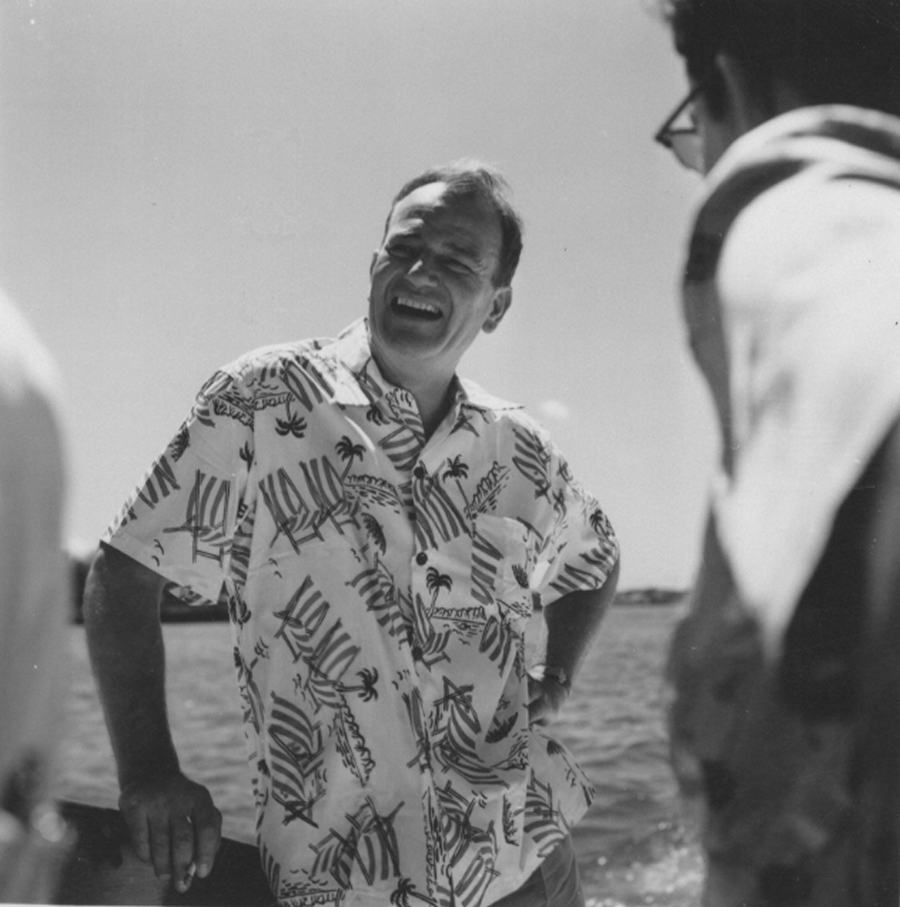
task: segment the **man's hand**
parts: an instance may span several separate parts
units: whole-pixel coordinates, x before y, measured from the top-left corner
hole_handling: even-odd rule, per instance
[[[158,776],[150,780],[133,782],[124,788],[119,799],[119,806],[139,859],[152,863],[157,876],[170,876],[175,890],[182,893],[187,891],[194,876],[205,878],[211,870],[220,844],[222,817],[205,787],[190,780],[180,773]]]
[[[568,696],[569,692],[566,687],[549,677],[545,678],[542,671],[543,666],[539,666],[528,673],[528,700],[529,724],[545,725],[560,709]]]

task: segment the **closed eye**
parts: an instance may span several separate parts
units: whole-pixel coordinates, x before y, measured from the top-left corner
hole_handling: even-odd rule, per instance
[[[473,270],[466,262],[458,259],[444,259],[444,264],[450,269],[459,273],[469,273]]]
[[[387,251],[390,256],[394,258],[405,259],[413,256],[416,251],[413,246],[407,243],[393,243],[388,246]]]

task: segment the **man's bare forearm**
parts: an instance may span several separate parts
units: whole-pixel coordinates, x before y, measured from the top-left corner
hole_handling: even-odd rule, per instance
[[[569,593],[548,606],[545,612],[545,621],[547,630],[546,649],[544,660],[546,665],[564,670],[570,679],[575,677],[605,614],[614,597],[619,575],[618,561],[603,586],[596,590]]]
[[[135,780],[178,770],[178,762],[170,734],[165,698],[165,658],[159,615],[159,599],[162,581],[156,574],[117,551],[104,547],[95,560],[90,572],[85,590],[84,617],[90,658],[100,694],[118,768],[120,785],[123,789]]]
[[[88,645],[117,764],[121,791],[119,805],[138,857],[153,864],[157,876],[170,876],[177,892],[187,892],[194,874],[204,878],[211,870],[221,838],[221,813],[215,808],[208,790],[181,774],[168,723],[165,694],[165,657],[159,615],[161,577],[112,548],[102,548],[92,567],[86,587],[84,611]]]

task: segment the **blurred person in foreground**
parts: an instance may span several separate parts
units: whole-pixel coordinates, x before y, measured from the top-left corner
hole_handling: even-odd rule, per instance
[[[691,237],[683,285],[684,312],[694,355],[712,393],[721,432],[721,457],[713,485],[702,565],[688,617],[675,636],[669,669],[676,693],[670,717],[674,762],[685,791],[701,804],[708,869],[704,903],[711,905],[837,905],[897,907],[900,850],[900,356],[900,5],[887,0],[671,0],[662,4],[687,72],[688,96],[656,136],[687,165],[707,174]]]
[[[66,630],[71,614],[67,561],[61,546],[66,484],[64,452],[57,406],[57,376],[49,356],[15,307],[0,293],[0,901],[7,903],[47,903],[53,897],[69,839],[50,796],[59,742],[65,690]]]
[[[182,775],[166,721],[158,599],[164,581],[208,602],[226,595],[235,638],[234,659],[244,712],[262,862],[278,902],[287,905],[577,905],[583,903],[569,830],[593,799],[591,786],[566,749],[540,727],[562,703],[616,586],[618,547],[608,521],[541,428],[519,410],[455,375],[459,360],[481,331],[494,331],[510,308],[512,279],[521,250],[521,226],[499,174],[478,164],[457,164],[428,171],[404,185],[391,206],[380,247],[372,257],[368,314],[338,336],[262,348],[217,372],[201,391],[191,414],[112,529],[92,570],[85,610],[89,644],[119,767],[122,810],[139,854],[183,889],[211,870],[221,821],[206,788]],[[536,600],[543,604],[547,638],[544,665],[526,665],[526,629]]]

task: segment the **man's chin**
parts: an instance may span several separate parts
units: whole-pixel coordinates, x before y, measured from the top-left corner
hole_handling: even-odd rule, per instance
[[[393,322],[389,330],[384,333],[381,346],[402,355],[421,355],[433,350],[439,345],[441,334],[441,328],[440,324],[422,322],[406,323]]]
[[[448,368],[447,359],[438,343],[410,340],[405,342],[397,341],[388,345],[383,345],[378,353],[373,352],[377,363],[383,375],[394,383],[403,386],[401,381],[397,380],[404,376],[404,380],[427,381],[431,379],[439,379]]]

